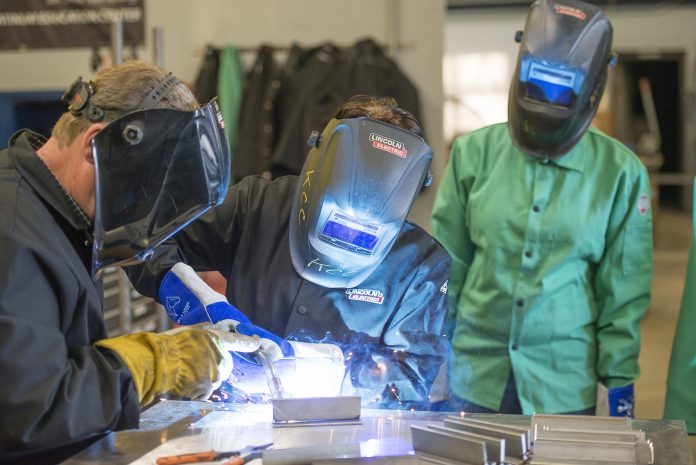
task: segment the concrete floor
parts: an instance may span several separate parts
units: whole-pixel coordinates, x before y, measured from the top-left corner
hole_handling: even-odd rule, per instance
[[[667,375],[671,350],[685,279],[685,274],[692,232],[691,214],[662,208],[658,213],[655,231],[654,270],[651,305],[642,323],[642,342],[640,358],[641,374],[636,383],[636,418],[657,419],[662,418],[664,406]],[[696,462],[696,436],[691,436],[690,440],[695,464]]]

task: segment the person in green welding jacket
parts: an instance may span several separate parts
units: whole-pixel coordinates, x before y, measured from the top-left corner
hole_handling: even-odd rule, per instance
[[[685,420],[688,434],[696,434],[696,398],[694,386],[696,386],[696,340],[694,336],[696,329],[696,235],[693,235],[686,276],[684,291],[682,299],[679,319],[673,344],[667,383],[667,389],[664,418]],[[694,220],[694,231],[696,231],[696,214]]]
[[[638,359],[640,342],[639,323],[649,304],[652,272],[652,228],[648,176],[638,158],[622,144],[590,126],[604,88],[608,66],[614,61],[611,51],[612,25],[597,7],[578,1],[551,2],[537,1],[530,7],[510,94],[507,123],[497,124],[463,135],[456,141],[435,201],[432,218],[435,237],[449,250],[453,261],[449,288],[450,308],[456,315],[450,372],[451,410],[531,414],[535,412],[590,414],[607,401],[612,415],[632,415],[633,383],[639,374]],[[597,394],[607,386],[608,398]]]

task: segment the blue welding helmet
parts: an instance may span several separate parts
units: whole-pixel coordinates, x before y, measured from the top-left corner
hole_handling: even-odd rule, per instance
[[[521,150],[531,155],[547,158],[558,157],[568,152],[584,135],[596,113],[606,83],[608,66],[615,61],[611,51],[612,37],[612,25],[599,8],[584,2],[575,0],[552,1],[538,0],[531,5],[523,34],[515,73],[511,83],[508,107],[508,126],[513,143]]]
[[[290,249],[293,267],[304,279],[328,288],[352,288],[364,281],[386,256],[398,235],[414,200],[424,184],[429,184],[429,167],[433,154],[431,149],[422,138],[406,130],[367,118],[361,117],[330,121],[321,135],[314,132],[309,142],[311,148],[303,167],[294,197],[289,229]]]
[[[222,117],[215,100],[193,112],[162,108],[153,108],[131,112],[110,123],[93,138],[92,147],[95,169],[95,216],[92,272],[95,277],[104,267],[129,265],[146,260],[157,246],[210,208],[222,202],[228,188],[231,159]]]

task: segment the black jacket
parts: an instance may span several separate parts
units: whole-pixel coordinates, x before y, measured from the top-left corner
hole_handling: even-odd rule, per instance
[[[233,151],[233,171],[236,181],[253,174],[274,178],[289,174],[299,174],[308,151],[307,140],[313,130],[321,131],[339,108],[349,98],[358,94],[395,98],[400,107],[409,111],[420,120],[420,105],[417,89],[393,60],[386,55],[380,46],[370,39],[364,39],[347,49],[340,49],[329,42],[307,50],[293,45],[282,70],[275,62],[272,48],[263,45],[259,50],[256,61],[246,76],[237,145]]]
[[[8,148],[0,153],[0,317],[0,463],[58,463],[110,430],[137,427],[139,418],[138,397],[129,371],[114,353],[93,348],[92,344],[106,335],[102,312],[102,285],[90,278],[91,246],[89,242],[90,227],[81,218],[76,208],[47,168],[34,151],[44,143],[43,137],[23,130],[12,137]]]
[[[427,408],[428,398],[434,379],[447,356],[448,344],[445,334],[447,309],[446,290],[450,261],[448,254],[432,237],[410,222],[405,224],[389,254],[368,279],[356,289],[329,289],[304,280],[296,272],[291,261],[289,245],[289,221],[292,202],[298,177],[287,176],[271,182],[259,177],[248,177],[230,189],[224,203],[206,214],[175,236],[179,251],[161,249],[157,258],[142,268],[128,271],[137,287],[145,295],[156,296],[163,275],[181,257],[196,270],[219,270],[228,280],[227,299],[259,326],[290,339],[312,342],[322,340],[339,344],[349,360],[349,372],[353,386],[364,400],[379,398],[376,406],[393,408],[404,407]],[[383,377],[374,377],[378,363],[382,368]]]
[[[262,46],[259,50],[255,61],[245,78],[243,99],[241,105],[238,132],[235,146],[233,150],[232,171],[235,181],[239,181],[244,177],[255,174],[271,173],[270,161],[277,134],[277,112],[275,107],[276,97],[281,88],[283,80],[281,72],[273,57],[273,49],[267,46]]]

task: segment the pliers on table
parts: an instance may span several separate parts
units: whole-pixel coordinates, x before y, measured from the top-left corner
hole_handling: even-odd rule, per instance
[[[231,459],[219,465],[242,465],[252,460],[261,456],[262,452],[272,446],[273,442],[256,446],[248,446],[242,449],[226,452],[219,452],[214,450],[203,452],[187,454],[166,456],[160,457],[156,460],[157,465],[175,465],[202,462],[213,461],[227,458]]]

